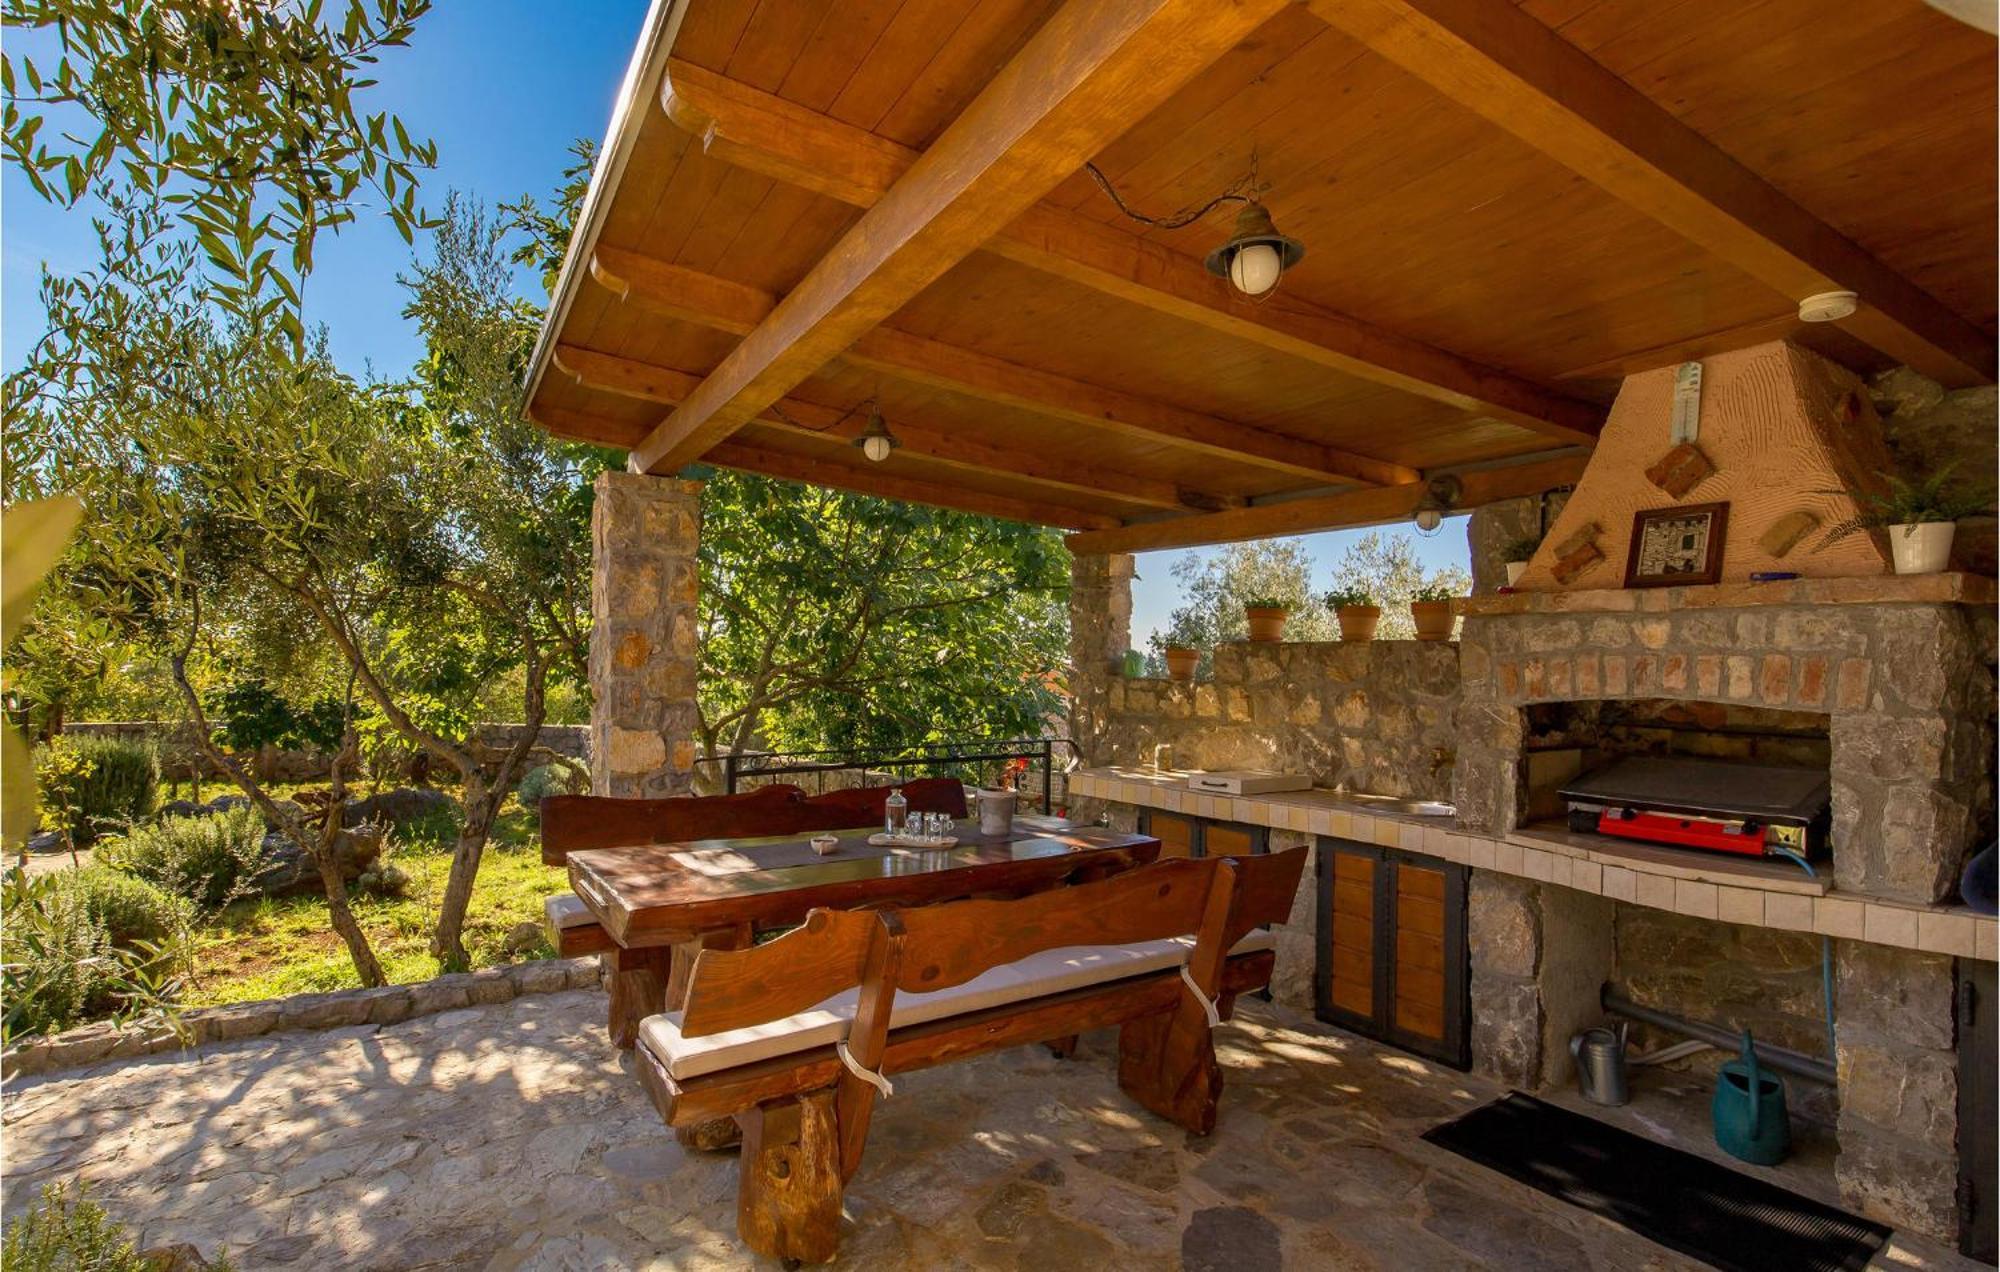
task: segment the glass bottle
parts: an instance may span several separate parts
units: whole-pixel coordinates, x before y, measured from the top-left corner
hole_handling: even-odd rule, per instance
[[[899,788],[893,788],[885,801],[885,832],[893,837],[903,832],[908,801]]]

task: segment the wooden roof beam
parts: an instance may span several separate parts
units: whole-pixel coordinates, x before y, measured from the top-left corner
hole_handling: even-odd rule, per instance
[[[1104,514],[926,481],[847,464],[797,455],[760,445],[732,440],[713,449],[701,462],[754,473],[878,497],[1029,523],[1085,531],[1117,527],[1119,519]],[[574,440],[629,450],[649,434],[649,427],[560,408],[535,407],[530,418],[553,434]]]
[[[958,434],[929,429],[897,420],[890,423],[904,453],[953,469],[1013,477],[1032,485],[1145,507],[1180,511],[1213,510],[1228,504],[1179,490],[1173,483],[1067,465],[1054,457],[992,445]],[[671,407],[683,401],[703,379],[699,374],[568,345],[558,345],[551,356],[555,366],[586,387]],[[757,424],[800,436],[849,446],[867,422],[862,416],[789,396],[756,417]]]
[[[1253,303],[1207,272],[1200,260],[1065,210],[1035,205],[982,246],[991,253],[1164,314],[1376,384],[1514,423],[1565,443],[1591,443],[1602,426],[1603,411],[1586,402],[1284,294]],[[661,96],[665,112],[718,159],[856,206],[871,207],[923,153],[680,60],[671,60]]]
[[[1360,490],[1295,499],[1204,515],[1165,519],[1069,536],[1068,546],[1076,554],[1150,551],[1300,534],[1404,520],[1414,513],[1428,486],[1421,482],[1401,486]],[[1462,511],[1503,499],[1534,495],[1578,481],[1588,456],[1576,454],[1459,474],[1463,486],[1457,508]]]
[[[929,285],[1282,8],[1286,0],[1116,0],[1066,0],[931,146],[844,235],[815,267],[630,457],[638,471],[667,472],[701,456]]]
[[[1166,444],[1323,483],[1403,484],[1419,478],[1411,468],[1009,362],[888,327],[879,327],[859,337],[838,359],[852,366],[1138,440]],[[746,285],[628,251],[600,247],[591,264],[594,279],[617,295],[660,315],[742,336],[754,329],[776,306],[778,298]]]
[[[1860,296],[1861,309],[1841,325],[1858,339],[1944,383],[1961,386],[1995,379],[1995,345],[1985,334],[1795,202],[1520,7],[1488,0],[1309,0],[1311,12],[1452,100],[1496,124],[1725,261],[1770,285],[1794,303],[1817,293],[1849,289]]]

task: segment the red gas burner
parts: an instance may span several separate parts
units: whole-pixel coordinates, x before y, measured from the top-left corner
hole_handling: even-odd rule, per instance
[[[1568,804],[1570,829],[1649,843],[1750,856],[1779,855],[1782,849],[1809,858],[1824,854],[1830,818],[1830,783],[1825,771],[1673,757],[1632,756],[1618,759],[1578,779],[1560,792]]]

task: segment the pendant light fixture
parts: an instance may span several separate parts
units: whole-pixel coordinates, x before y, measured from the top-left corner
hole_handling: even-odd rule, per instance
[[[854,439],[853,444],[860,449],[869,461],[879,463],[885,461],[900,443],[890,431],[878,409],[871,404],[867,423],[862,433]]]
[[[1204,263],[1210,273],[1226,278],[1237,291],[1251,298],[1261,297],[1273,290],[1284,272],[1302,259],[1305,249],[1301,242],[1278,231],[1267,209],[1255,200],[1247,203],[1238,215],[1234,232],[1228,240],[1207,255]]]
[[[1413,521],[1419,534],[1427,538],[1438,533],[1445,515],[1455,507],[1463,492],[1463,484],[1457,476],[1445,475],[1430,479],[1413,515]]]
[[[1227,280],[1238,293],[1253,299],[1265,298],[1276,288],[1284,272],[1299,262],[1306,252],[1303,242],[1280,232],[1260,198],[1267,188],[1258,181],[1257,158],[1253,150],[1248,173],[1223,192],[1201,204],[1167,216],[1151,216],[1130,208],[1103,172],[1092,162],[1084,167],[1123,215],[1149,227],[1168,230],[1186,227],[1225,203],[1242,203],[1232,235],[1203,259],[1206,270]]]

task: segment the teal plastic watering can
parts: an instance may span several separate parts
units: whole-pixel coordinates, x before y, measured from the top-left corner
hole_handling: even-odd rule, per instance
[[[1745,1030],[1740,1058],[1721,1065],[1712,1105],[1714,1133],[1718,1146],[1734,1157],[1757,1165],[1776,1165],[1789,1155],[1789,1122],[1783,1080],[1762,1070],[1758,1064],[1750,1031]]]

